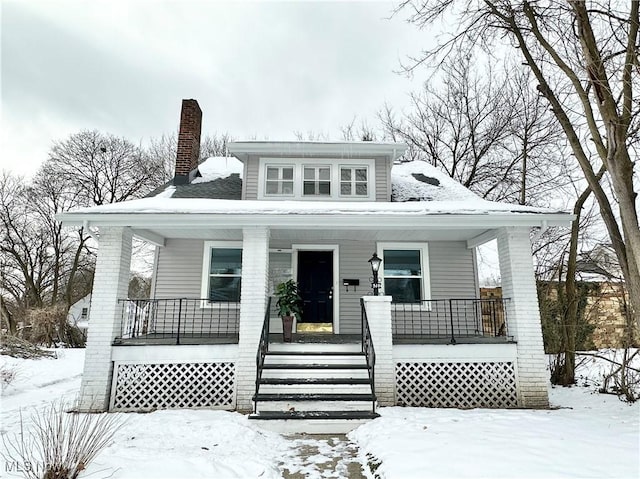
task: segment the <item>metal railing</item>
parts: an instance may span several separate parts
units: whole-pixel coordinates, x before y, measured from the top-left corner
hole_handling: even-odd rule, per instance
[[[362,337],[361,341],[362,347],[362,351],[365,355],[367,367],[372,394],[374,394],[374,399],[372,402],[372,412],[375,412],[375,406],[376,402],[375,397],[375,366],[376,356],[365,306],[363,298],[360,299],[361,307],[361,331]]]
[[[259,393],[259,388],[262,375],[265,358],[269,348],[269,332],[270,314],[271,298],[269,296],[265,312],[263,325],[259,342],[256,358],[256,371],[255,394],[256,399],[254,401],[254,414],[257,414],[257,397]]]
[[[207,299],[173,298],[169,299],[123,299],[117,300],[121,307],[121,327],[120,336],[115,338],[116,342],[136,339],[159,340],[165,345],[167,340],[178,345],[185,342],[192,344],[208,338],[220,338],[237,339],[239,324],[240,304],[233,302],[222,302],[212,303]]]
[[[484,299],[474,298],[472,299],[451,299],[427,300],[416,303],[392,303],[392,330],[394,339],[448,339],[451,344],[456,344],[457,339],[473,337],[507,337],[507,327],[505,303],[510,300],[506,298],[490,298]]]

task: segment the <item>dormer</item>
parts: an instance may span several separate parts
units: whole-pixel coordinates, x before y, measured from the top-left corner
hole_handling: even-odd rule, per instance
[[[390,175],[392,163],[406,151],[406,145],[398,143],[354,142],[286,142],[250,141],[248,142],[233,142],[228,145],[229,152],[244,163],[243,199],[252,200],[349,201],[376,201],[387,202],[391,201],[391,180]]]

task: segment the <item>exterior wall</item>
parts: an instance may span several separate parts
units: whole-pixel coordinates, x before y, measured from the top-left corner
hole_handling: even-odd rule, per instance
[[[431,284],[431,299],[464,298],[477,298],[479,293],[476,277],[473,250],[466,247],[466,242],[429,242],[429,253]]]
[[[391,198],[390,173],[391,163],[387,157],[373,157],[375,161],[375,177],[374,179],[376,191],[376,201],[383,202],[388,202]],[[259,157],[255,155],[251,155],[246,163],[243,181],[243,198],[249,200],[256,200],[258,196],[259,162]],[[283,154],[278,157],[285,157]]]
[[[249,157],[245,163],[245,167],[243,181],[243,199],[250,200],[256,200],[258,195],[259,160],[259,157],[254,155]]]
[[[86,331],[88,324],[88,314],[90,314],[91,295],[89,294],[78,301],[71,306],[68,313],[67,318],[67,323],[75,325],[79,328]],[[82,312],[85,307],[87,311],[87,317],[83,319],[82,316]]]
[[[200,240],[176,239],[166,239],[166,246],[158,249],[157,268],[154,275],[154,289],[151,297],[160,298],[177,298],[181,297],[194,298],[200,298],[201,292],[203,249],[204,242]]]
[[[300,244],[304,243],[317,244],[338,244],[340,257],[339,281],[340,287],[339,296],[340,334],[356,334],[360,332],[360,297],[370,294],[370,282],[371,272],[368,260],[376,249],[376,242],[360,240],[318,241],[310,240],[294,242]],[[168,239],[165,247],[159,249],[153,295],[157,298],[199,298],[201,294],[201,285],[203,246],[203,240]],[[467,249],[465,242],[429,242],[430,275],[432,299],[461,298],[474,298],[478,295],[472,250]],[[360,279],[360,285],[347,291],[341,281],[345,278]],[[270,248],[291,248],[292,241],[277,240],[270,243]],[[271,314],[277,318],[274,307]],[[270,268],[272,277],[274,269]]]
[[[587,297],[587,303],[585,312],[587,320],[595,326],[592,336],[592,340],[596,348],[620,348],[625,347],[629,340],[629,331],[628,322],[625,313],[625,304],[628,305],[628,293],[622,283],[600,282],[598,291]],[[640,343],[640,332],[636,323],[632,321],[631,343],[637,347]]]
[[[376,248],[375,241],[345,241],[340,243],[340,334],[359,334],[361,329],[361,313],[360,298],[371,293],[370,283],[371,269],[368,261]],[[350,286],[348,291],[342,284],[342,280],[346,278],[360,280],[360,285],[354,288]]]
[[[504,297],[510,299],[506,304],[508,328],[509,334],[513,336],[517,343],[519,404],[524,407],[548,407],[546,360],[544,353],[540,318],[528,228],[505,227],[498,230],[497,240],[501,278]]]
[[[376,195],[376,201],[381,202],[389,202],[391,199],[391,184],[390,175],[391,163],[389,159],[384,157],[376,157],[375,161],[376,177],[375,175]]]

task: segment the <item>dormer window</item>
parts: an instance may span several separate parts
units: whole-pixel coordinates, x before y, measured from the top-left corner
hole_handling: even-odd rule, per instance
[[[328,166],[315,167],[309,166],[304,166],[304,175],[303,194],[306,196],[331,196],[331,168]]]
[[[368,168],[365,166],[359,166],[351,167],[341,166],[340,171],[340,196],[355,196],[364,197],[368,196]]]
[[[293,166],[268,166],[266,170],[266,183],[265,194],[268,195],[293,196],[294,192],[293,188],[294,184],[293,178],[294,172]]]
[[[258,198],[278,200],[297,199],[334,201],[345,200],[375,201],[375,161],[371,159],[343,159],[279,158],[260,158],[260,164],[258,190]]]

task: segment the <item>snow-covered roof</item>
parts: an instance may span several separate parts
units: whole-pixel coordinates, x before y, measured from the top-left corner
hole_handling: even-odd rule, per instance
[[[216,179],[229,177],[233,174],[238,174],[242,179],[243,169],[243,163],[234,157],[210,157],[197,166],[199,175],[190,183],[195,184],[209,182]]]
[[[151,198],[147,198],[80,209],[73,213],[195,213],[218,214],[275,214],[279,215],[302,214],[324,215],[347,214],[372,214],[389,213],[409,215],[517,213],[562,213],[554,210],[486,201],[478,199],[435,201],[389,202],[349,202],[327,201],[295,201],[235,200],[192,198],[170,198],[157,196]]]
[[[424,161],[413,161],[394,165],[391,170],[392,200],[401,202],[410,201],[470,201],[475,202],[484,200],[436,168]]]
[[[415,161],[394,165],[391,172],[392,202],[350,201],[299,201],[238,200],[223,196],[188,197],[175,194],[177,187],[169,186],[154,196],[123,202],[85,208],[58,216],[63,221],[75,221],[82,216],[90,217],[95,222],[96,215],[185,214],[230,215],[259,215],[280,216],[284,215],[345,216],[356,216],[391,215],[403,217],[418,217],[434,215],[491,215],[512,216],[516,214],[555,215],[559,214],[566,215],[564,211],[501,203],[484,200],[436,168],[423,161]],[[198,175],[190,187],[195,190],[205,190],[208,185],[216,185],[238,177],[243,173],[243,163],[232,157],[213,157],[200,164]]]

